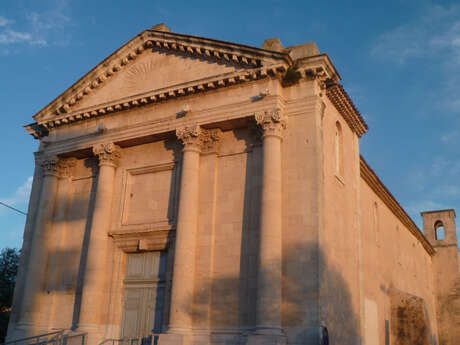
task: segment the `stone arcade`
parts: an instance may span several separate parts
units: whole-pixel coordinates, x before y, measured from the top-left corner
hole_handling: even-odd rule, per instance
[[[147,337],[160,345],[191,344],[317,344],[328,333],[330,344],[425,344],[460,345],[460,277],[454,210],[424,212],[424,236],[359,153],[359,138],[368,130],[365,122],[340,83],[340,76],[331,61],[313,42],[285,48],[278,39],[267,40],[260,48],[174,33],[163,24],[144,31],[108,57],[37,114],[27,130],[40,141],[21,260],[8,336],[10,340],[63,329],[66,335],[86,334],[86,344],[96,345],[107,339]]]

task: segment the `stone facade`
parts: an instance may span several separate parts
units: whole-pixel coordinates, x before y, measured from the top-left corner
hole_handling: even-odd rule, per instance
[[[329,337],[329,344],[459,344],[459,263],[454,210],[424,213],[424,236],[360,155],[359,138],[368,130],[365,122],[340,83],[340,76],[328,56],[319,52],[314,42],[285,48],[277,38],[265,41],[263,49],[169,32],[164,24],[143,32],[107,58],[37,114],[26,129],[40,141],[9,334],[10,340],[60,329],[87,334],[87,344],[98,344],[107,339],[142,337],[154,333],[157,344],[321,344],[321,338]],[[433,235],[441,223],[446,229],[446,239],[440,240]]]

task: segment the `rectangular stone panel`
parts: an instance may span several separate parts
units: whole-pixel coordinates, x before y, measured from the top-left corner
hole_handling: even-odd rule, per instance
[[[126,171],[122,216],[122,225],[135,225],[171,221],[173,217],[174,203],[173,193],[175,180],[174,177],[174,163],[168,163],[147,167],[132,169]]]

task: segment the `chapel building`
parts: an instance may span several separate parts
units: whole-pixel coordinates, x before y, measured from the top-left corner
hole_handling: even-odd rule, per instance
[[[460,270],[454,210],[423,212],[424,230],[423,234],[359,153],[359,139],[369,128],[340,82],[340,76],[327,54],[321,53],[313,42],[284,48],[278,39],[268,39],[261,48],[171,32],[163,23],[140,33],[108,57],[34,116],[35,122],[25,127],[41,143],[35,155],[36,165],[8,336],[11,340],[60,331],[65,340],[80,336],[89,345],[124,343],[118,339],[143,339],[143,344],[172,345],[281,345],[330,344],[351,345],[460,344]]]

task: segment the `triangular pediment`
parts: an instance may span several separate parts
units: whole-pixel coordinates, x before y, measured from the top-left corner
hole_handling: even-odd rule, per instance
[[[83,109],[97,105],[109,103],[117,100],[136,95],[143,94],[150,91],[164,89],[200,80],[219,75],[235,72],[249,68],[235,64],[207,60],[199,57],[189,56],[177,53],[173,53],[162,51],[153,51],[141,54],[134,62],[118,73],[113,76],[110,80],[83,99],[71,110],[78,110]]]
[[[38,124],[47,127],[46,123],[78,112],[93,111],[96,106],[109,105],[117,101],[159,90],[164,90],[176,86],[184,86],[200,81],[204,81],[219,76],[230,76],[230,81],[238,73],[286,63],[289,58],[287,54],[226,42],[192,36],[154,30],[146,30],[137,36],[99,64],[52,102],[33,117]],[[75,116],[80,118],[84,114]]]

